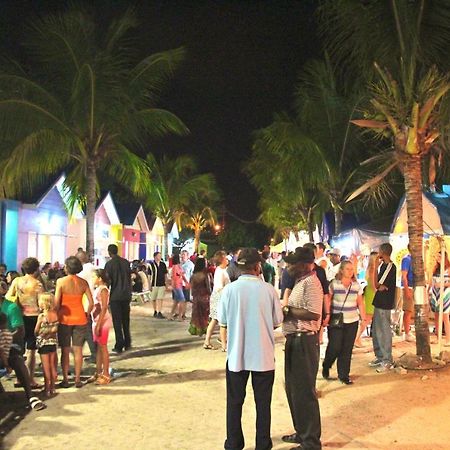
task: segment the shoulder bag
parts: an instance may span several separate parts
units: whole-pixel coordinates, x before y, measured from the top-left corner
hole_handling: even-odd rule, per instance
[[[330,323],[329,321],[328,327],[333,328],[343,328],[344,322],[343,309],[344,307],[352,287],[353,283],[352,281],[348,289],[343,303],[340,312],[331,314],[330,319]]]

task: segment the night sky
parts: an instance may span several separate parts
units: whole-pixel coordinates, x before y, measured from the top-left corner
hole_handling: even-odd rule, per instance
[[[209,171],[215,174],[225,197],[226,208],[243,219],[254,220],[258,214],[256,193],[242,173],[242,164],[250,155],[251,135],[253,130],[266,126],[271,122],[274,112],[289,109],[297,74],[306,60],[320,55],[320,45],[316,37],[313,13],[316,0],[284,1],[174,1],[166,0],[158,1],[92,0],[86,4],[94,5],[99,20],[105,22],[131,5],[136,5],[141,23],[136,33],[143,56],[159,51],[185,45],[188,53],[187,59],[168,88],[159,105],[177,114],[189,127],[191,135],[181,138],[169,138],[150,144],[149,148],[157,155],[164,153],[171,155],[186,153],[194,154],[202,171]],[[14,53],[23,23],[35,14],[43,14],[64,9],[65,2],[50,0],[0,0],[0,34],[3,49]]]

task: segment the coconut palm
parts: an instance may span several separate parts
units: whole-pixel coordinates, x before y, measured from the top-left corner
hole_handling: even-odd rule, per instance
[[[149,154],[146,161],[151,173],[151,183],[147,185],[147,190],[144,198],[147,205],[154,215],[160,219],[164,228],[164,251],[166,256],[168,254],[167,239],[170,224],[176,222],[180,227],[182,223],[189,224],[189,228],[193,229],[197,239],[205,225],[215,222],[215,215],[208,206],[213,205],[220,197],[213,174],[199,174],[196,163],[192,157],[184,155],[172,159],[164,157],[158,162],[153,155]]]
[[[308,230],[310,241],[313,241],[313,231],[320,223],[327,206],[326,197],[320,192],[307,186],[304,178],[283,165],[283,161],[279,160],[279,154],[273,154],[266,150],[264,143],[254,146],[252,156],[245,167],[252,183],[257,189],[260,195],[261,223],[275,230],[275,235],[281,234],[283,237],[288,236],[291,231],[296,232],[304,227]]]
[[[395,168],[399,168],[404,180],[408,220],[408,230],[414,276],[417,355],[425,362],[431,362],[425,293],[425,282],[422,252],[423,241],[422,178],[423,162],[430,154],[440,135],[440,105],[450,86],[448,77],[450,42],[450,4],[447,0],[439,2],[392,0],[388,2],[362,2],[354,0],[323,1],[321,10],[323,33],[326,38],[327,47],[335,61],[347,64],[351,71],[361,73],[371,80],[369,106],[364,109],[364,118],[352,122],[390,140],[392,149],[377,156],[380,166],[379,173],[348,198],[352,199],[379,182]],[[370,73],[372,66],[376,70]]]
[[[7,195],[13,196],[46,180],[49,175],[65,170],[67,174],[66,183],[72,194],[71,199],[81,200],[85,206],[87,222],[87,250],[92,253],[94,245],[94,223],[95,205],[99,190],[99,176],[112,178],[136,192],[141,192],[150,178],[147,165],[134,151],[147,145],[150,138],[163,136],[169,133],[186,134],[187,128],[172,112],[155,108],[156,101],[175,69],[184,58],[184,49],[177,49],[151,55],[143,59],[138,58],[129,38],[129,31],[137,26],[136,14],[131,10],[112,22],[104,33],[91,15],[78,9],[71,9],[62,14],[35,19],[27,30],[24,46],[27,64],[12,63],[3,65],[0,74],[0,141],[2,145],[4,163],[0,175]]]
[[[351,188],[362,147],[362,142],[357,131],[351,127],[349,121],[353,116],[359,100],[359,95],[347,96],[339,88],[333,68],[328,58],[323,61],[311,61],[305,67],[300,76],[295,93],[294,115],[278,114],[271,125],[255,132],[255,146],[260,146],[273,158],[277,154],[276,161],[269,166],[271,171],[279,163],[284,169],[284,176],[289,173],[302,180],[303,185],[316,190],[317,194],[324,194],[333,210],[335,218],[335,234],[340,233],[343,213],[345,206],[345,200]],[[251,175],[258,176],[254,170]]]
[[[192,206],[182,213],[180,217],[180,222],[182,226],[191,230],[194,232],[194,252],[198,253],[199,249],[201,234],[205,229],[216,226],[217,220],[217,214],[211,207],[207,206],[202,207],[200,203],[197,207]]]

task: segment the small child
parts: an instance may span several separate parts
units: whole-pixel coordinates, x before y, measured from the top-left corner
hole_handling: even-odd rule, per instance
[[[97,361],[96,374],[88,380],[98,385],[105,385],[110,383],[111,379],[109,372],[109,355],[107,347],[109,332],[112,324],[112,320],[108,310],[109,300],[109,278],[107,272],[103,269],[97,269],[94,273],[94,284],[96,288],[94,292],[94,307],[92,313],[92,321],[93,339],[97,344]]]
[[[8,330],[7,317],[4,313],[0,313],[0,361],[5,369],[7,374],[11,373],[11,369],[8,362],[10,350],[12,345],[13,339],[13,333]]]
[[[38,299],[38,306],[42,312],[38,317],[35,329],[36,343],[41,360],[44,373],[45,387],[45,396],[50,397],[55,395],[55,381],[57,378],[57,371],[56,373],[57,361],[56,356],[57,346],[58,316],[54,304],[54,296],[50,293],[41,293]]]

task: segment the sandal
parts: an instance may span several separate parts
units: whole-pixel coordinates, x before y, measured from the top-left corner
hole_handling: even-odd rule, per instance
[[[100,376],[96,373],[95,373],[90,377],[86,380],[87,385],[88,384],[91,383],[96,382],[99,377]]]
[[[111,381],[111,377],[104,375],[100,375],[95,383],[97,385],[106,385],[110,383]]]
[[[65,389],[70,387],[70,385],[68,381],[61,381],[58,385],[59,388],[63,388]]]
[[[44,388],[43,387],[43,385],[41,385],[38,383],[33,383],[35,384],[31,384],[30,387],[32,390],[36,390]]]
[[[83,387],[83,383],[80,381],[76,381],[75,384],[75,388],[81,388]]]
[[[206,350],[215,350],[217,349],[210,344],[204,344],[203,347]]]
[[[36,397],[32,397],[29,399],[29,403],[32,410],[39,411],[45,409],[46,409],[47,406],[38,398]]]

